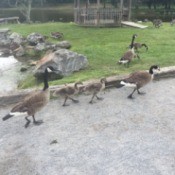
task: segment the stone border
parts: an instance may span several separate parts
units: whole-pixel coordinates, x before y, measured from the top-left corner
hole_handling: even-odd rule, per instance
[[[32,89],[28,89],[26,90],[22,90],[16,91],[10,94],[9,93],[5,95],[1,96],[0,97],[0,107],[3,107],[14,104],[18,102],[32,91],[34,90]],[[175,66],[169,66],[171,67],[167,67],[161,68],[160,72],[158,72],[155,76],[154,80],[159,80],[165,78],[175,78]],[[106,88],[110,88],[115,86],[115,85],[119,84],[121,80],[129,76],[130,75],[124,75],[120,76],[115,76],[107,77],[107,79]],[[54,86],[50,87],[51,94],[55,89],[58,89],[64,86],[65,85],[60,85],[58,86]],[[91,81],[86,81],[82,83],[85,85],[86,85],[92,82],[100,81],[98,80],[89,80]],[[74,84],[69,84],[72,85]]]

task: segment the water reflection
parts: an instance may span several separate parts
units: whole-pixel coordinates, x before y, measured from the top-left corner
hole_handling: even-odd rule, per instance
[[[17,89],[17,85],[18,83],[21,79],[22,78],[20,70],[21,64],[21,63],[16,60],[13,56],[9,56],[11,57],[0,57],[0,95],[5,94],[3,93],[8,93]]]

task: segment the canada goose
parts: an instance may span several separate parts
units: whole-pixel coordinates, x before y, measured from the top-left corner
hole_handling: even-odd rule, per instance
[[[171,19],[173,20],[170,22],[170,24],[172,27],[175,23],[175,19]]]
[[[51,37],[55,38],[56,39],[63,39],[64,35],[63,33],[59,32],[51,32]]]
[[[117,88],[119,88],[124,86],[134,88],[134,89],[130,95],[129,94],[128,98],[133,98],[132,96],[135,91],[137,90],[138,94],[145,94],[143,93],[138,90],[147,84],[153,79],[155,71],[158,70],[160,70],[159,66],[155,65],[154,65],[150,67],[149,72],[145,71],[138,71],[133,73],[127,78],[121,81],[120,84]]]
[[[154,19],[152,22],[154,27],[157,28],[159,28],[162,24],[162,20],[160,19]]]
[[[136,54],[134,50],[134,44],[133,46],[134,42],[134,41],[137,36],[135,33],[132,37],[131,46],[130,44],[130,49],[126,52],[124,54],[118,62],[120,64],[125,64],[123,65],[127,64],[129,67],[129,64],[132,60],[135,56],[136,57],[140,58],[139,55]]]
[[[138,52],[138,49],[143,47],[143,45],[146,49],[147,52],[148,50],[148,46],[144,43],[134,43],[133,45],[136,52]],[[128,46],[131,47],[131,46],[132,45]]]
[[[54,71],[53,67],[49,66],[45,69],[44,76],[44,85],[43,90],[39,91],[36,91],[30,94],[24,98],[21,102],[17,103],[7,115],[2,118],[3,122],[4,121],[14,116],[17,116],[26,115],[25,119],[26,119],[27,123],[26,121],[25,128],[27,128],[28,127],[31,121],[27,118],[30,116],[32,116],[33,120],[33,122],[35,125],[39,125],[44,122],[42,120],[36,121],[35,118],[35,114],[40,110],[49,102],[50,96],[48,80],[48,72]]]
[[[80,101],[73,99],[75,98],[71,97],[79,92],[78,84],[84,84],[81,82],[76,82],[74,85],[74,87],[71,86],[67,86],[67,85],[64,87],[60,89],[56,90],[53,92],[53,96],[58,97],[56,96],[60,96],[64,98],[65,99],[63,105],[61,106],[67,106],[66,103],[67,99],[71,99],[73,102],[77,103]]]
[[[94,97],[95,97],[95,95],[98,100],[104,99],[102,98],[97,96],[98,93],[103,90],[105,89],[106,78],[102,78],[99,83],[97,82],[98,83],[94,83],[88,84],[88,85],[84,87],[84,91],[85,91],[89,92],[93,94],[91,99],[89,103],[91,103],[92,105]]]

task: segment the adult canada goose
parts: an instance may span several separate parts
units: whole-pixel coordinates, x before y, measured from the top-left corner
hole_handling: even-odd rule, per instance
[[[58,97],[56,96],[60,96],[64,98],[64,102],[62,106],[67,106],[66,103],[67,99],[71,99],[73,102],[78,103],[79,101],[74,99],[72,96],[78,93],[79,93],[79,89],[78,84],[84,84],[81,82],[76,82],[74,85],[74,87],[71,86],[67,86],[67,85],[64,87],[60,89],[56,90],[53,92],[53,96]]]
[[[132,40],[130,45],[130,49],[126,52],[124,54],[118,62],[120,64],[125,64],[123,65],[127,64],[129,66],[130,63],[134,57],[141,58],[135,53],[134,48],[134,41],[137,36],[135,33],[132,37]]]
[[[127,78],[121,81],[119,86],[117,88],[123,87],[124,86],[134,88],[134,89],[130,95],[129,94],[128,98],[133,98],[132,96],[137,89],[138,94],[145,94],[141,92],[138,90],[147,84],[153,79],[155,71],[158,70],[160,70],[159,66],[155,65],[154,65],[150,67],[149,72],[145,71],[138,71],[133,73]]]
[[[133,45],[136,52],[138,52],[138,49],[143,47],[143,45],[146,49],[146,52],[148,50],[148,46],[144,43],[134,43]],[[130,45],[129,47],[131,47]]]
[[[53,67],[50,67],[50,66],[46,68],[44,74],[44,78],[43,83],[44,81],[44,86],[42,90],[38,91],[36,91],[30,94],[26,97],[20,102],[16,104],[8,114],[1,119],[4,121],[14,116],[19,116],[24,115],[26,116],[25,119],[27,121],[25,125],[25,127],[26,129],[29,125],[31,121],[27,118],[30,116],[32,116],[33,120],[33,122],[35,125],[39,125],[44,122],[41,120],[36,121],[35,118],[35,114],[40,110],[48,103],[50,98],[50,94],[48,80],[48,72],[54,71]]]
[[[102,78],[99,83],[97,82],[98,83],[93,83],[89,84],[84,87],[84,91],[86,91],[93,94],[91,99],[89,103],[93,104],[91,103],[93,103],[94,96],[95,98],[95,95],[98,100],[104,99],[102,98],[97,96],[98,93],[103,90],[105,89],[106,78]]]
[[[162,24],[162,20],[160,19],[154,19],[152,22],[154,27],[157,28],[159,28]]]
[[[170,23],[170,24],[172,27],[175,23],[175,19],[172,19]]]
[[[51,37],[55,38],[56,39],[63,39],[64,35],[63,33],[59,32],[51,32]]]

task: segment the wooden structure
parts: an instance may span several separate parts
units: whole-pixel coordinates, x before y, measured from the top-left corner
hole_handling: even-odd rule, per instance
[[[120,0],[116,1],[116,4],[106,3],[105,2],[107,1],[103,1],[103,3],[100,2],[100,0],[96,0],[96,3],[91,3],[91,0],[84,0],[84,4],[81,0],[74,0],[74,22],[79,25],[84,26],[95,26],[100,27],[111,26],[121,26],[121,22],[126,20],[129,21],[131,17],[131,6],[132,0]]]
[[[6,18],[0,18],[0,24],[6,24],[10,22],[11,23],[15,23],[19,24],[20,22],[19,21],[19,17],[8,17]]]

